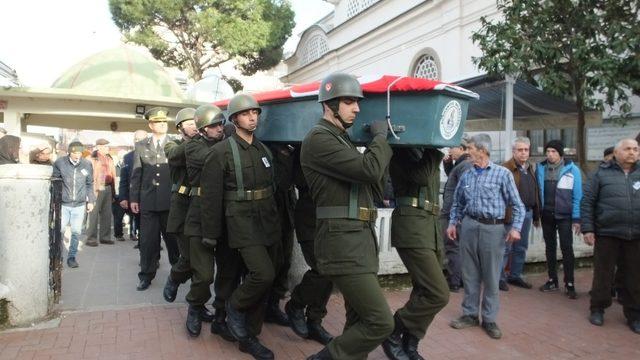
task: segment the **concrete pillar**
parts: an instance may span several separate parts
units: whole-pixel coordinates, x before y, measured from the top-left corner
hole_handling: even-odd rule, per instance
[[[513,127],[513,104],[514,100],[513,91],[513,87],[516,80],[513,76],[507,75],[505,78],[505,134],[505,142],[504,149],[503,160],[506,161],[510,159],[512,155]]]
[[[8,317],[9,325],[24,325],[47,317],[49,304],[49,227],[50,181],[53,168],[49,166],[22,164],[0,165],[0,283],[9,288],[4,297],[8,302]]]

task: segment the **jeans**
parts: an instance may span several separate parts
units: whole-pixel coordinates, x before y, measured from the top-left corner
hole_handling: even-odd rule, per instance
[[[526,258],[526,252],[528,248],[528,240],[533,218],[532,210],[526,211],[524,220],[521,231],[521,239],[513,243],[507,243],[505,250],[502,267],[502,271],[500,280],[506,281],[507,277],[505,273],[505,269],[509,263],[510,264],[509,279],[514,279],[521,278],[523,271]]]
[[[71,229],[70,247],[68,253],[68,259],[75,258],[76,254],[86,209],[84,205],[74,207],[62,205],[61,210],[61,231],[64,233],[66,226],[69,225]]]

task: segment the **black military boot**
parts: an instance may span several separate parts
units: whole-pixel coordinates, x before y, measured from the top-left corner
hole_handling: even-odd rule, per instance
[[[403,343],[403,348],[409,359],[414,360],[425,360],[418,352],[418,346],[420,339],[417,337],[407,332],[405,332],[402,339]]]
[[[267,305],[264,321],[268,323],[274,323],[283,326],[289,326],[289,320],[288,316],[284,312],[280,310],[279,306],[280,298],[276,295],[271,295],[268,300]]]
[[[305,360],[333,360],[329,351],[325,346],[321,351],[306,358],[308,359]]]
[[[236,340],[244,339],[249,337],[248,332],[246,326],[246,318],[245,313],[238,310],[233,307],[230,303],[230,301],[225,302],[225,307],[227,314],[227,325],[228,329],[233,336]]]
[[[394,316],[394,320],[395,324],[394,329],[391,335],[382,343],[382,347],[385,353],[389,359],[394,360],[408,360],[409,358],[405,352],[402,346],[402,335],[405,330],[404,326],[396,313]]]
[[[221,309],[217,309],[215,313],[213,322],[211,324],[211,333],[216,334],[220,336],[225,340],[232,342],[237,341],[235,337],[232,335],[227,326],[226,319],[226,312]]]
[[[304,310],[296,307],[290,300],[285,305],[285,311],[289,319],[289,325],[294,332],[299,336],[303,338],[307,338],[309,334],[307,324],[305,319]]]
[[[272,351],[260,343],[258,339],[252,336],[247,337],[239,340],[240,341],[239,348],[240,351],[247,353],[251,355],[258,360],[270,360],[274,359],[274,355]]]
[[[200,315],[200,317],[201,321],[206,322],[212,322],[214,319],[214,315],[207,307],[203,305],[202,308]]]
[[[186,322],[186,327],[188,332],[190,336],[195,337],[199,336],[201,331],[201,326],[202,320],[201,322],[200,314],[202,311],[202,305],[189,305],[188,310],[188,314]]]
[[[317,321],[307,321],[308,338],[316,341],[323,345],[327,345],[333,338],[333,336],[323,328],[321,322]]]
[[[166,283],[163,292],[163,296],[166,301],[171,303],[174,302],[175,298],[176,298],[179,285],[179,283],[173,282],[170,275],[168,275]]]

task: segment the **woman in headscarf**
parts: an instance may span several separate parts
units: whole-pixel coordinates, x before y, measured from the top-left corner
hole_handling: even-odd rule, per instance
[[[11,135],[4,135],[0,140],[0,165],[7,164],[14,164],[19,163],[19,151],[21,138]]]

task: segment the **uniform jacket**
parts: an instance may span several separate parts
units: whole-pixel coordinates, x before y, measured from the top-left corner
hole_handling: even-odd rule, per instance
[[[136,142],[130,187],[130,202],[135,202],[140,204],[140,211],[168,211],[170,206],[171,186],[168,162],[163,149],[169,139],[165,136],[164,140],[161,141],[158,152],[152,136],[137,143]]]
[[[167,141],[164,147],[164,151],[168,162],[172,188],[169,213],[167,223],[167,232],[179,234],[183,232],[185,220],[189,205],[189,193],[182,194],[177,191],[180,186],[189,187],[189,183],[187,178],[186,163],[185,146],[188,140],[176,139]]]
[[[444,188],[443,198],[443,202],[441,208],[441,216],[448,220],[450,211],[453,203],[453,199],[454,193],[460,178],[464,172],[472,167],[472,163],[469,159],[468,161],[469,155],[465,153],[466,154],[462,154],[449,174],[446,182]]]
[[[518,168],[514,158],[512,158],[503,164],[503,166],[512,172],[516,186],[519,187],[521,178],[521,172]],[[527,176],[533,177],[533,182],[535,185],[535,193],[538,194],[539,192],[538,185],[535,173],[535,168],[533,163],[529,162]],[[540,198],[536,195],[536,205],[532,209],[533,220],[536,221],[540,219]],[[512,213],[513,209],[510,205],[507,209],[505,216],[505,223],[512,223]]]
[[[293,178],[295,186],[298,191],[298,198],[295,205],[294,214],[294,221],[297,241],[301,243],[306,242],[311,242],[315,240],[316,230],[316,217],[315,208],[308,185],[303,175],[300,163],[300,145],[293,153]]]
[[[54,164],[52,178],[62,178],[62,204],[66,206],[75,207],[84,205],[88,202],[93,203],[97,200],[93,188],[93,170],[91,162],[85,159],[80,159],[77,165],[73,164],[68,156],[64,156],[57,159]]]
[[[419,198],[420,188],[424,188],[424,198],[433,204],[437,203],[439,187],[439,165],[443,156],[442,152],[436,149],[426,149],[422,151],[409,148],[395,148],[389,167],[390,174],[396,200],[403,197]],[[391,238],[392,246],[400,248],[426,248],[437,251],[441,248],[437,243],[439,231],[439,223],[436,218],[440,214],[431,210],[409,206],[402,206],[397,203],[392,215]]]
[[[273,196],[257,200],[242,201],[225,198],[225,192],[236,191],[238,187],[234,162],[229,137],[213,146],[205,162],[201,175],[202,228],[203,232],[203,237],[220,240],[225,234],[225,227],[230,248],[239,248],[256,245],[270,246],[280,239],[280,227],[276,202]],[[275,187],[272,156],[261,141],[254,137],[253,142],[249,144],[237,135],[232,135],[237,143],[244,183],[245,190],[260,190]]]
[[[553,209],[556,218],[571,218],[575,224],[580,221],[580,203],[582,196],[582,177],[579,168],[570,159],[565,159],[565,163],[560,172],[555,195],[555,209]],[[545,160],[537,165],[536,173],[538,182],[540,198],[541,211],[543,211],[544,203],[544,186],[545,172],[547,161]]]
[[[185,145],[186,167],[189,182],[193,188],[202,187],[201,179],[201,175],[204,164],[212,146],[219,142],[216,140],[210,140],[200,135],[197,135]],[[189,236],[193,236],[202,237],[201,219],[202,215],[201,210],[201,196],[191,196],[188,210],[185,221],[185,234]]]
[[[120,171],[120,178],[118,196],[120,201],[125,200],[129,201],[131,170],[133,167],[133,163],[134,151],[131,151],[126,154],[123,157],[122,165]]]
[[[294,158],[292,151],[287,145],[279,144],[275,144],[270,146],[271,151],[273,155],[274,168],[275,172],[276,190],[275,197],[283,227],[292,228],[294,221],[294,210],[296,201],[296,197],[293,184],[294,168],[293,164]]]
[[[374,208],[374,192],[382,188],[383,177],[392,155],[392,151],[386,139],[381,136],[375,136],[364,153],[360,153],[344,131],[322,118],[316,127],[309,131],[302,144],[301,157],[301,167],[311,190],[312,197],[317,209],[321,207],[348,206],[352,183],[358,185],[357,207]],[[315,242],[315,253],[319,271],[325,275],[377,273],[379,264],[377,242],[373,222],[346,218],[317,219],[317,232]]]
[[[636,163],[633,169],[627,175],[615,160],[601,164],[596,171],[587,182],[581,204],[582,219],[581,228],[582,233],[593,232],[598,236],[614,237],[629,240],[640,240],[640,162]]]

